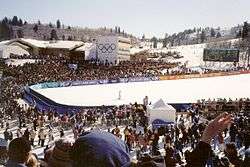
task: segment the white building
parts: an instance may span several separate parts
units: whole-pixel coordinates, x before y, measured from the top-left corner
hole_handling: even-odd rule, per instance
[[[129,38],[127,38],[116,36],[101,36],[97,38],[96,42],[97,58],[100,62],[105,63],[109,62],[107,63],[117,64],[121,61],[131,60],[130,59],[130,50],[131,42]]]
[[[77,51],[85,52],[85,60],[95,60],[97,59],[96,54],[96,44],[94,43],[85,43],[83,46],[79,47],[76,49],[74,50]]]
[[[5,58],[3,59],[9,58],[11,54],[20,55],[25,55],[23,54],[29,55],[29,52],[25,49],[28,49],[24,46],[18,45],[9,45],[7,44],[11,41],[3,41],[1,42],[0,43],[0,58]]]

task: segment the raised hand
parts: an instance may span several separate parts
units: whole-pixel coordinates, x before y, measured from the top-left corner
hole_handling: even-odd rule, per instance
[[[232,122],[232,116],[229,114],[225,112],[218,116],[212,121],[211,121],[205,129],[201,138],[201,141],[205,142],[209,144],[210,144],[211,140],[217,135],[222,132],[223,132],[223,130],[227,128]]]

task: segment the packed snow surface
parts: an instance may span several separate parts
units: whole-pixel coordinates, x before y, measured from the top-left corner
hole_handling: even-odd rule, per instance
[[[62,104],[82,106],[89,106],[112,105],[127,104],[137,102],[142,103],[142,99],[146,96],[149,96],[149,101],[153,103],[162,98],[165,102],[170,103],[189,103],[196,102],[200,99],[227,98],[235,99],[236,98],[243,98],[250,97],[250,74],[240,74],[242,75],[224,76],[218,77],[200,78],[173,80],[143,82],[109,84],[98,85],[78,86],[58,88],[52,88],[36,90],[38,92],[56,102]],[[121,100],[118,99],[119,95],[119,91],[121,91]]]

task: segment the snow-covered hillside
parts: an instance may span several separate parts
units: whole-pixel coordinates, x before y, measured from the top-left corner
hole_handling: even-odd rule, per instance
[[[202,58],[204,48],[206,48],[206,44],[198,44],[194,45],[187,45],[179,46],[168,48],[162,49],[161,52],[169,52],[167,51],[175,52],[179,53],[180,56],[183,56],[183,58],[176,60],[183,63],[187,63],[187,66],[192,67],[199,66],[203,63]]]
[[[208,43],[201,43],[203,44],[185,45],[178,46],[163,48],[157,48],[155,49],[148,46],[149,45],[137,47],[131,48],[131,54],[135,54],[136,53],[147,50],[150,53],[159,53],[176,52],[181,56],[184,58],[177,59],[173,61],[178,61],[183,63],[187,63],[187,66],[190,67],[204,66],[205,64],[203,61],[203,52],[204,48],[207,48]],[[237,39],[231,39],[233,40],[228,40],[224,41],[209,43],[210,45],[213,44],[219,44],[227,42],[231,42],[233,44],[239,40]],[[220,63],[220,66],[226,66],[229,64],[227,63]],[[174,60],[169,60],[172,61]],[[228,63],[231,64],[233,63]],[[215,65],[214,63],[213,66]]]

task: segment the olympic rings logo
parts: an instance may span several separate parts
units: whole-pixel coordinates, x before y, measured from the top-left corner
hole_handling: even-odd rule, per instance
[[[108,43],[104,44],[98,44],[97,46],[99,50],[103,53],[111,53],[116,49],[116,45],[113,43],[110,44]]]

